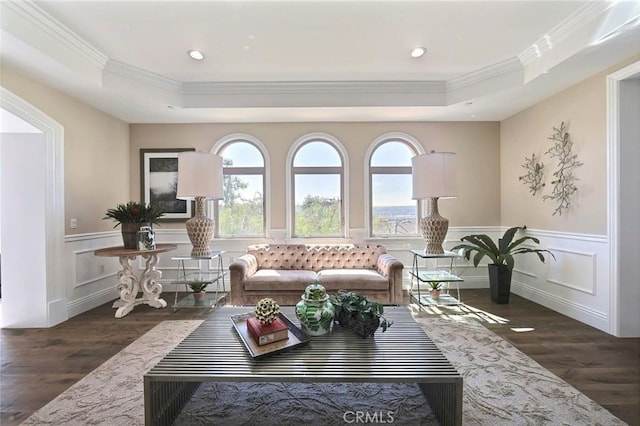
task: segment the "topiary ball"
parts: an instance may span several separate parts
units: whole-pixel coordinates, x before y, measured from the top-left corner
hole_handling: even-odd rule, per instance
[[[264,298],[259,300],[254,309],[255,317],[260,323],[264,325],[268,325],[272,323],[276,319],[277,319],[280,313],[280,308],[278,304],[273,299],[269,298]]]

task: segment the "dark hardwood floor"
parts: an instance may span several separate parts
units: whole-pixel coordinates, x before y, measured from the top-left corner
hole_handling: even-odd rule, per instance
[[[198,309],[183,309],[176,312],[169,308],[161,310],[139,305],[126,317],[116,320],[110,304],[106,304],[53,327],[46,329],[0,329],[0,407],[1,411],[0,424],[7,426],[19,424],[35,411],[160,322],[166,320],[191,319],[204,319],[210,311]],[[514,295],[508,305],[496,305],[489,300],[488,289],[475,290],[462,290],[462,298],[469,310],[476,310],[484,325],[513,344],[540,364],[575,387],[629,424],[640,426],[640,339],[619,339]],[[535,329],[529,332],[514,332],[511,328],[528,327]]]

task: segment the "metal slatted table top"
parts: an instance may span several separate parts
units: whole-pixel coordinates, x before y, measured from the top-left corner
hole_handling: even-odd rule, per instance
[[[229,316],[250,312],[252,307],[222,307],[216,311],[144,376],[149,380],[170,381],[235,381],[360,382],[456,382],[462,379],[455,369],[412,317],[407,307],[385,307],[385,316],[395,322],[385,333],[378,329],[374,338],[363,339],[336,324],[331,334],[312,338],[308,344],[265,358],[255,359],[251,357],[234,328]],[[298,326],[293,307],[281,307],[282,312]]]

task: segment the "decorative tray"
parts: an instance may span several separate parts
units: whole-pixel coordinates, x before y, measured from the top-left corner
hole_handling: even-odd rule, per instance
[[[294,324],[282,313],[279,314],[281,320],[288,326],[289,339],[275,342],[260,346],[255,341],[248,332],[247,325],[247,319],[256,315],[252,312],[229,316],[235,329],[247,350],[252,357],[256,359],[282,352],[307,344],[311,339],[299,328]]]

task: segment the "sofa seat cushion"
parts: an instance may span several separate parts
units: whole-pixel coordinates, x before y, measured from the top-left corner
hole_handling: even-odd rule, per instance
[[[316,277],[316,273],[309,270],[288,270],[266,269],[260,269],[253,275],[245,280],[244,289],[249,291],[254,290],[272,290],[276,291],[297,290],[303,291]]]
[[[368,290],[389,290],[389,282],[387,278],[380,275],[376,270],[368,269],[326,269],[318,272],[317,277],[318,281],[329,291],[333,292],[340,289],[349,290],[367,289]]]

